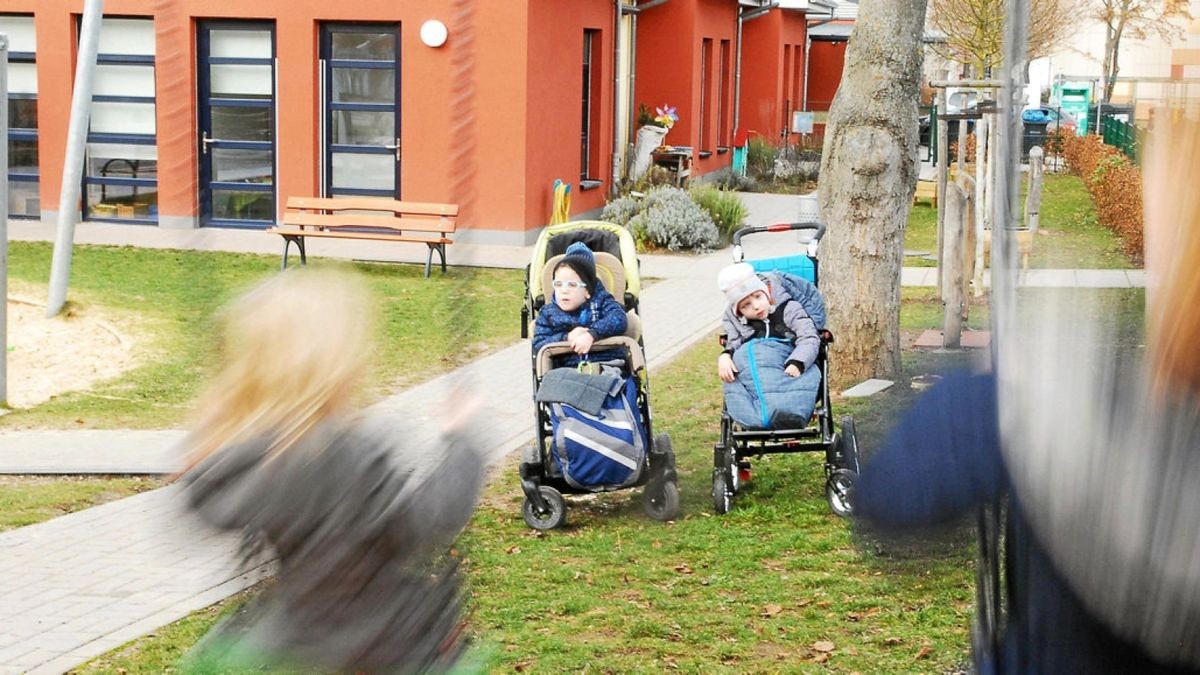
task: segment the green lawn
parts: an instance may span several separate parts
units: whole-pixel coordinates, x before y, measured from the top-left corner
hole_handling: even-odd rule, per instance
[[[176,426],[184,422],[187,406],[212,368],[214,357],[213,321],[216,310],[237,292],[278,271],[277,256],[93,246],[75,246],[69,298],[81,309],[96,307],[121,318],[120,328],[146,340],[139,348],[148,353],[140,366],[87,392],[67,393],[31,409],[16,411],[0,419],[0,427],[95,428],[155,428]],[[316,261],[312,265],[354,268],[368,279],[380,303],[379,345],[371,390],[375,398],[445,371],[518,338],[522,275],[520,271],[452,267],[446,275],[435,272],[429,280],[422,279],[422,266]],[[51,245],[44,243],[10,243],[10,276],[19,283],[44,284],[49,275]],[[314,321],[320,321],[320,307],[296,307],[295,311],[311,313]]]
[[[36,477],[28,476],[0,476],[0,532],[32,524],[159,487],[163,484],[160,479],[147,477],[57,476]]]
[[[1030,257],[1030,268],[1103,269],[1136,267],[1120,250],[1116,236],[1108,229],[1098,223],[1093,203],[1080,178],[1067,174],[1045,174],[1039,232]],[[925,201],[911,208],[906,230],[905,249],[936,254],[936,210]],[[905,266],[936,266],[936,261],[914,256],[905,257]]]
[[[572,502],[566,529],[540,534],[527,529],[520,516],[521,495],[514,465],[504,466],[488,487],[481,507],[458,547],[471,586],[471,630],[492,650],[491,672],[559,672],[587,667],[598,672],[652,672],[676,668],[688,672],[769,672],[824,667],[839,672],[948,671],[967,662],[972,583],[969,541],[961,532],[922,546],[896,546],[857,536],[845,521],[831,515],[824,499],[820,456],[771,456],[754,463],[754,478],[727,516],[714,517],[711,504],[711,448],[718,429],[721,396],[713,371],[712,341],[705,340],[653,379],[653,400],[658,430],[671,433],[678,456],[684,517],[670,525],[652,522],[643,514],[637,491],[625,491]],[[103,657],[76,672],[156,673],[171,665],[235,600],[194,616]],[[897,387],[898,398],[885,403],[864,402],[885,419],[911,398],[910,390]],[[880,432],[863,430],[864,442],[874,442]],[[839,402],[838,413],[852,409]]]

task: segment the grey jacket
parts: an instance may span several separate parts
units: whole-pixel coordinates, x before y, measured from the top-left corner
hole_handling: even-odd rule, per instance
[[[250,550],[269,545],[279,556],[278,581],[205,643],[269,656],[262,666],[296,663],[340,670],[418,671],[451,665],[461,652],[459,579],[447,550],[472,514],[486,468],[478,451],[452,440],[427,478],[419,479],[396,463],[401,437],[381,430],[367,431],[364,424],[327,424],[311,431],[290,450],[268,459],[269,438],[228,447],[207,459],[181,478],[190,507],[217,528],[243,530]]]
[[[773,303],[770,316],[764,322],[752,322],[736,315],[732,306],[727,306],[723,319],[723,324],[726,337],[725,350],[732,353],[755,337],[774,337],[794,340],[794,347],[788,358],[788,362],[795,361],[801,363],[804,370],[808,370],[815,362],[819,353],[820,341],[814,322],[798,301],[792,300],[784,294],[777,293],[772,298]],[[782,332],[773,329],[781,323],[787,329]],[[756,327],[760,330],[765,329],[764,334],[757,334]]]

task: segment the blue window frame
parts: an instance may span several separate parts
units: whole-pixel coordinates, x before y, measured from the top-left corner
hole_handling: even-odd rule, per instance
[[[8,103],[9,123],[9,160],[7,169],[9,181],[9,217],[35,220],[40,217],[40,185],[36,59],[36,40],[33,15],[0,15],[0,30],[10,36],[9,69],[9,99]]]
[[[324,109],[322,183],[325,196],[348,195],[400,198],[401,141],[400,136],[400,112],[399,27],[395,24],[348,24],[322,23],[320,47]]]
[[[276,215],[275,162],[275,36],[273,23],[243,21],[205,21],[198,25],[199,157],[199,193],[201,226],[261,229],[274,225]]]
[[[157,220],[157,158],[155,76],[155,37],[153,19],[113,17],[105,16],[102,22],[83,178],[84,219],[141,224],[155,224]]]

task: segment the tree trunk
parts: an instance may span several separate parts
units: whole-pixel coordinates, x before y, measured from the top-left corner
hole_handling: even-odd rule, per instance
[[[833,373],[839,385],[875,376],[894,377],[900,370],[899,311],[904,232],[917,178],[918,106],[926,0],[862,0],[854,33],[848,46],[843,77],[829,113],[822,159],[819,199],[828,229],[822,245],[821,287],[827,301],[829,324],[838,341],[834,343]]]

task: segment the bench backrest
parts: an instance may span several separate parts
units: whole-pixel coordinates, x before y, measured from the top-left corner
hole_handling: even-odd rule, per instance
[[[318,198],[314,197],[288,197],[283,222],[289,225],[335,229],[340,228],[378,228],[408,231],[450,233],[455,231],[458,212],[458,204],[407,202],[383,198],[363,197]]]

